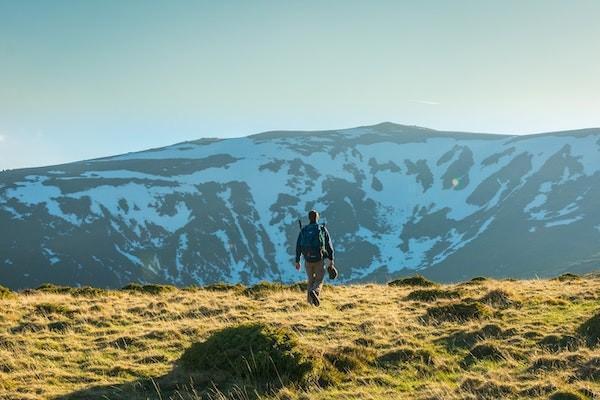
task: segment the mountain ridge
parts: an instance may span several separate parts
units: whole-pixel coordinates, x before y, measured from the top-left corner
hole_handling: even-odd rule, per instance
[[[298,220],[315,206],[328,221],[339,256],[341,282],[383,281],[404,273],[418,271],[437,280],[456,281],[479,275],[528,277],[554,275],[574,266],[584,272],[597,268],[599,257],[600,215],[595,206],[600,200],[600,128],[523,136],[440,131],[386,122],[374,125],[340,130],[297,132],[273,131],[239,138],[203,139],[142,151],[46,167],[4,171],[0,175],[0,283],[15,288],[50,282],[73,285],[120,286],[130,281],[200,285],[218,281],[253,283],[264,279],[288,282],[302,278],[290,268]]]

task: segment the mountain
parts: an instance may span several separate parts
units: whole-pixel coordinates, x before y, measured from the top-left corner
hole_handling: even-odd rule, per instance
[[[219,281],[253,283],[262,280],[294,281],[304,278],[292,265],[298,222],[313,207],[321,212],[334,240],[341,282],[382,281],[415,271],[440,281],[457,281],[480,275],[499,277],[527,277],[555,275],[565,271],[586,272],[600,267],[600,128],[523,136],[447,132],[389,123],[343,130],[311,132],[269,132],[238,139],[203,139],[152,150],[49,167],[3,171],[0,176],[0,284],[16,289],[48,283],[118,287],[132,281],[173,283],[179,285],[204,284]]]

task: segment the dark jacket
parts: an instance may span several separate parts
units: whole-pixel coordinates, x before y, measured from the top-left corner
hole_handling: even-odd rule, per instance
[[[325,239],[324,248],[325,252],[324,257],[330,259],[332,262],[334,259],[334,251],[330,236],[325,226],[322,226],[324,234],[324,241]],[[305,228],[299,233],[296,246],[296,262],[300,262],[301,252],[301,245],[300,247],[301,240],[301,236]]]

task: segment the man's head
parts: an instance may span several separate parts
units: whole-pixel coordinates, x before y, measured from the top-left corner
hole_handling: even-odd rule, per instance
[[[308,215],[310,223],[317,223],[319,218],[319,213],[315,210],[311,210]]]

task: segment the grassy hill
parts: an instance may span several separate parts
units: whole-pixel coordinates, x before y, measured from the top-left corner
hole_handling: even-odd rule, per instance
[[[131,286],[114,292],[91,288],[73,289],[49,285],[19,293],[0,291],[0,399],[170,399],[231,398],[308,399],[544,399],[590,399],[600,395],[600,276],[577,277],[568,275],[554,280],[503,281],[480,279],[454,285],[436,285],[422,279],[398,281],[393,285],[366,285],[325,287],[320,309],[306,305],[302,285],[287,286],[264,284],[251,287],[220,285],[203,288],[177,289],[169,286]]]

